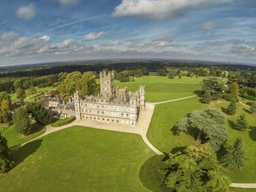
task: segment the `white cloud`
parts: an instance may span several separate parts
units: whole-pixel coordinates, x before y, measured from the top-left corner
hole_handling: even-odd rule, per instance
[[[210,5],[210,4],[225,3],[229,3],[233,0],[122,0],[121,4],[117,6],[112,14],[112,16],[121,16],[132,15],[149,18],[160,19],[173,18],[179,16],[183,14],[190,9],[194,9],[203,8]]]
[[[97,32],[91,32],[89,33],[84,36],[84,40],[87,41],[89,41],[101,38],[107,36],[107,33],[103,32],[95,33]]]
[[[207,31],[211,31],[213,29],[214,25],[213,21],[208,21],[210,22],[203,23],[201,28],[203,29],[201,30]]]
[[[251,46],[245,45],[244,44],[239,46],[234,46],[232,47],[230,52],[240,54],[251,55],[255,56],[256,54],[256,48]]]
[[[60,3],[63,5],[72,5],[77,3],[79,1],[77,0],[59,0],[59,4]]]
[[[22,6],[18,8],[17,12],[16,12],[18,17],[23,19],[26,20],[32,19],[35,15],[35,13],[34,6],[31,4],[27,6]]]
[[[220,40],[207,41],[204,43],[205,45],[214,46],[223,46],[229,44],[239,44],[244,42],[244,40],[236,39],[218,39]]]
[[[19,38],[19,37],[18,33],[14,32],[11,31],[11,32],[4,33],[1,37],[0,35],[0,46],[4,46],[8,45],[12,43]]]
[[[99,45],[104,46],[118,46],[122,44],[122,42],[118,40],[114,40],[116,41],[108,42],[103,42]]]
[[[63,48],[67,48],[73,44],[77,43],[76,42],[76,40],[72,39],[68,39],[59,44],[58,45],[57,47],[63,49]]]

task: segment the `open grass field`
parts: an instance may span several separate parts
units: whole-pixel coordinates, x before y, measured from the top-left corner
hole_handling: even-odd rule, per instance
[[[2,131],[2,136],[3,136],[7,139],[8,143],[8,146],[11,148],[21,144],[32,139],[37,137],[45,132],[45,130],[44,126],[40,125],[36,123],[35,123],[31,125],[32,127],[32,133],[29,135],[25,136],[17,133],[15,130],[13,125],[8,128],[3,132]]]
[[[170,103],[162,104],[156,106],[152,120],[148,131],[147,136],[150,142],[156,147],[163,152],[169,153],[172,149],[173,152],[179,147],[185,146],[194,142],[194,138],[186,134],[182,134],[178,136],[173,134],[171,129],[184,115],[190,111],[198,109],[205,109],[211,107],[221,110],[221,108],[225,108],[228,106],[229,102],[222,100],[214,101],[209,105],[204,105],[199,102],[197,98],[192,98],[187,100]],[[237,103],[237,113],[232,116],[224,114],[228,121],[227,126],[230,136],[227,145],[233,142],[237,137],[241,136],[243,139],[243,143],[246,150],[248,159],[244,168],[240,171],[230,170],[226,169],[226,174],[231,178],[233,182],[240,182],[251,183],[256,182],[256,165],[255,161],[256,149],[256,131],[255,114],[248,114],[242,105]],[[246,113],[247,120],[250,126],[250,131],[243,131],[245,132],[238,131],[233,128],[235,122],[238,116],[243,113]]]
[[[155,154],[146,146],[139,135],[99,130],[82,127],[72,127],[70,128],[56,132],[42,138],[42,140],[36,140],[14,151],[15,162],[21,163],[6,175],[0,175],[0,191],[17,191],[21,192],[38,191],[60,191],[64,192],[77,191],[116,191],[139,192],[147,191],[140,182],[139,175],[139,171],[142,164],[149,158]]]
[[[201,90],[201,86],[200,83],[202,80],[202,78],[197,78],[183,77],[180,79],[168,79],[167,77],[155,76],[144,76],[146,77],[137,78],[136,77],[134,82],[128,82],[120,83],[119,81],[115,81],[115,85],[119,87],[127,87],[128,89],[129,90],[134,91],[139,89],[139,85],[145,85],[146,95],[146,100],[149,102],[155,102],[169,100],[193,95],[195,90]]]

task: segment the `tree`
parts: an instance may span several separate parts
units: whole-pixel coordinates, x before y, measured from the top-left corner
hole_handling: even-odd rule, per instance
[[[226,122],[226,121],[225,117],[216,109],[212,108],[204,111],[200,110],[195,110],[185,115],[175,126],[177,129],[178,133],[180,132],[184,132],[189,133],[189,134],[194,136],[199,143],[204,142],[209,142],[212,147],[214,151],[218,151],[221,145],[225,143],[228,138],[228,132],[225,126]]]
[[[35,102],[33,103],[28,103],[27,107],[28,113],[32,113],[32,115],[39,124],[45,125],[49,122],[50,116],[47,111],[44,107],[40,102]]]
[[[24,104],[24,100],[26,97],[26,93],[24,89],[18,88],[16,92],[16,96],[19,100],[20,98],[20,103],[23,104]]]
[[[208,91],[205,91],[200,100],[200,102],[207,104],[209,104],[210,103],[212,99],[210,91],[206,90]]]
[[[236,129],[240,130],[241,131],[246,130],[248,128],[248,124],[246,120],[246,116],[247,115],[243,114],[239,116],[236,123]]]
[[[3,122],[6,123],[10,122],[9,121],[9,118],[10,104],[8,100],[7,99],[3,99],[5,100],[2,100],[1,107],[1,113],[3,118]]]
[[[99,89],[97,89],[99,85],[96,82],[96,74],[92,72],[85,72],[82,76],[82,77],[78,82],[77,86],[77,90],[81,92],[82,95],[95,95],[99,92],[96,91]]]
[[[250,109],[252,113],[256,112],[256,103],[252,103],[254,104],[251,104]]]
[[[235,96],[236,98],[238,95],[239,91],[239,87],[237,83],[238,82],[234,82],[230,84],[229,87],[229,93]]]
[[[245,155],[245,151],[243,147],[242,140],[242,138],[240,137],[236,139],[233,144],[228,147],[227,152],[223,157],[221,161],[222,161],[223,165],[228,167],[232,169],[242,169],[243,165],[244,166],[246,158]]]
[[[64,81],[65,89],[65,90],[68,95],[73,95],[73,94],[76,90],[78,81],[79,81],[82,75],[81,72],[77,71],[73,72],[72,72],[68,74],[67,75]]]
[[[226,90],[225,84],[222,80],[221,78],[215,77],[205,77],[201,83],[203,92],[209,91],[211,94],[212,99],[214,100],[218,99],[223,96],[223,94]]]
[[[5,137],[1,136],[1,133],[0,135],[0,173],[5,173],[9,171],[14,165],[15,164],[11,153],[9,147],[8,149],[7,140],[6,141]]]
[[[210,191],[221,192],[229,191],[229,186],[231,182],[228,177],[224,176],[221,171],[222,171],[220,166],[217,161],[216,155],[208,144],[203,144],[199,145],[191,145],[186,148],[183,153],[179,152],[175,154],[170,153],[166,162],[167,166],[165,170],[166,174],[166,178],[164,180],[165,185],[170,188],[174,191],[181,192],[185,191],[196,192]]]
[[[31,131],[30,120],[28,116],[28,112],[26,108],[22,107],[18,107],[20,108],[16,109],[14,114],[13,115],[13,119],[14,127],[17,132],[21,134],[28,135],[30,132]]]
[[[236,109],[237,109],[235,101],[231,101],[226,110],[226,113],[230,115],[234,115],[236,113]]]

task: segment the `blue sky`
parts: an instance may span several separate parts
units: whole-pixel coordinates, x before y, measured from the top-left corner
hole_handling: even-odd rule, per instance
[[[222,61],[231,61],[256,64],[256,0],[130,0],[17,0],[0,0],[0,66],[57,61],[116,58],[143,58],[188,59]]]

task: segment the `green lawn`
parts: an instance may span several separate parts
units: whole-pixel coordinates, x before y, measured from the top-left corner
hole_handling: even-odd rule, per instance
[[[37,137],[45,132],[45,130],[44,126],[40,125],[36,123],[32,124],[32,131],[34,132],[29,135],[25,136],[17,133],[15,130],[13,125],[8,128],[3,132],[2,131],[2,136],[3,136],[7,139],[8,143],[8,145],[10,148],[21,144],[32,139]]]
[[[145,85],[146,95],[146,101],[151,102],[155,102],[169,100],[194,95],[194,91],[197,90],[201,90],[201,86],[200,83],[202,80],[202,78],[192,78],[186,77],[179,79],[168,79],[167,77],[153,76],[145,76],[140,78],[136,78],[134,82],[128,82],[120,83],[119,81],[115,81],[115,86],[122,87],[127,87],[129,91],[133,91],[138,90],[140,84],[141,85]]]
[[[66,117],[68,118],[61,119],[57,118],[53,118],[51,121],[51,126],[53,127],[57,127],[65,125],[70,123],[75,120],[75,117]]]
[[[194,138],[186,134],[182,134],[179,136],[174,135],[171,130],[171,129],[184,115],[190,111],[198,109],[205,109],[210,107],[214,107],[220,110],[223,106],[225,108],[228,106],[229,102],[222,100],[215,101],[208,105],[204,105],[199,102],[197,98],[193,98],[186,100],[177,102],[158,105],[156,106],[152,120],[148,131],[147,136],[149,140],[155,147],[164,152],[169,152],[172,150],[176,150],[180,147],[188,145],[194,142]],[[243,142],[245,148],[249,159],[246,163],[245,167],[240,171],[230,170],[226,170],[228,176],[229,175],[233,182],[246,182],[244,183],[255,182],[256,184],[256,167],[255,160],[256,148],[255,144],[256,140],[256,133],[255,114],[246,114],[247,120],[250,126],[251,131],[240,132],[232,128],[232,124],[235,123],[237,118],[239,114],[245,113],[244,108],[241,104],[237,104],[237,111],[236,115],[231,116],[224,114],[228,121],[227,127],[230,135],[227,145],[234,141],[237,137],[242,136]]]
[[[38,191],[60,191],[65,192],[76,191],[118,191],[137,192],[148,191],[143,186],[139,178],[139,173],[141,165],[155,153],[145,144],[139,135],[114,132],[92,129],[83,127],[75,126],[46,136],[39,140],[34,141],[14,151],[14,155],[16,162],[22,162],[7,174],[0,175],[0,191],[17,191],[21,192]]]

